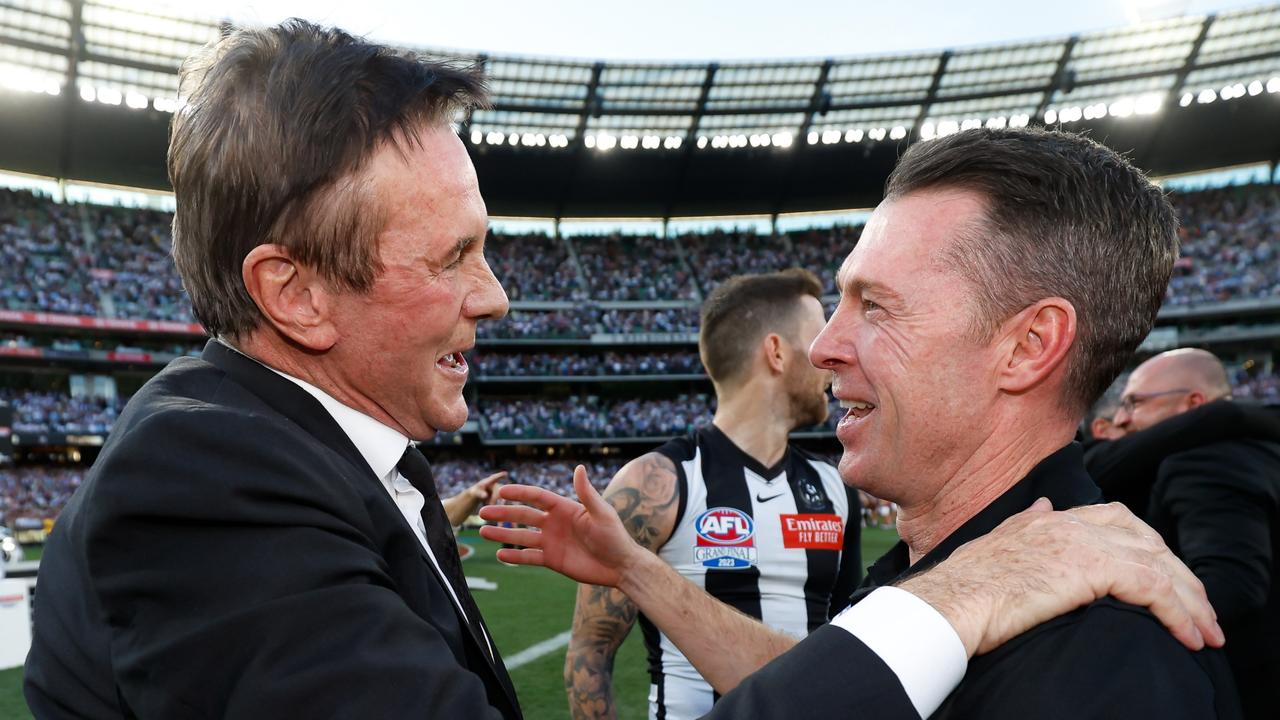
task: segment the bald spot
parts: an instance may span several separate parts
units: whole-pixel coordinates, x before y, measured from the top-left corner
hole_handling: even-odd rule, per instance
[[[1231,391],[1225,368],[1219,359],[1210,352],[1195,348],[1183,348],[1159,354],[1141,365],[1135,372],[1164,379],[1170,387],[1184,387],[1192,391],[1198,391],[1205,395],[1208,400],[1215,400],[1230,395]]]

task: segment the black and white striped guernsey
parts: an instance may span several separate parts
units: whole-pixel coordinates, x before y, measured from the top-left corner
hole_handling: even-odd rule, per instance
[[[782,632],[801,637],[821,626],[843,608],[860,581],[861,569],[858,493],[843,484],[834,466],[790,444],[778,464],[768,469],[739,448],[713,424],[688,437],[677,438],[656,450],[675,463],[679,493],[679,514],[671,537],[658,551],[659,556],[684,576],[720,600]],[[717,696],[670,640],[642,615],[639,619],[648,652],[651,679],[650,720],[692,720],[710,711]],[[726,651],[735,640],[725,637]]]

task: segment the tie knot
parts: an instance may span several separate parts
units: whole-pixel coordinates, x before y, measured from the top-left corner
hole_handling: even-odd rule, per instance
[[[420,492],[428,499],[436,498],[437,492],[430,465],[424,454],[411,443],[406,449],[397,465],[397,470]]]

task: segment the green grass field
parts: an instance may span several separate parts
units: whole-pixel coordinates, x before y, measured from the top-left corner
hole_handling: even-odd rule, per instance
[[[496,545],[482,540],[473,532],[466,532],[461,539],[478,550],[465,564],[466,574],[498,583],[497,591],[476,591],[475,597],[504,656],[509,658],[525,648],[562,633],[570,627],[575,595],[575,584],[557,575],[540,569],[505,566],[495,560]],[[557,720],[568,716],[562,678],[564,651],[560,649],[513,670],[512,675],[527,720]],[[648,682],[640,633],[635,631],[623,646],[615,666],[615,683],[621,720],[642,720],[647,714]],[[21,696],[21,669],[0,672],[0,718],[17,720],[31,717]],[[870,529],[863,532],[864,561],[875,560],[898,539],[893,531]],[[39,547],[27,551],[27,559],[39,559]]]

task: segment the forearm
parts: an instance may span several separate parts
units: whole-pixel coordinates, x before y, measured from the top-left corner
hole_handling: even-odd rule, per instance
[[[573,720],[616,720],[617,714],[612,684],[614,654],[599,646],[571,641],[566,655],[565,668],[565,683],[570,715]]]
[[[464,492],[442,500],[442,504],[451,526],[456,527],[460,526],[472,515],[477,511],[480,501],[472,496],[469,492]]]
[[[633,626],[638,612],[635,605],[620,591],[610,588],[586,584],[579,584],[571,636],[565,662],[564,679],[571,717],[575,720],[613,720],[617,717],[612,684],[612,674],[617,651]]]
[[[754,619],[721,602],[686,580],[656,556],[644,552],[623,575],[619,586],[645,615],[680,649],[707,682],[720,694],[728,693],[746,677],[795,645],[796,639],[773,630]]]

